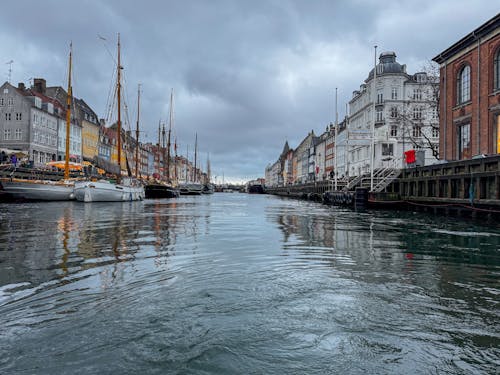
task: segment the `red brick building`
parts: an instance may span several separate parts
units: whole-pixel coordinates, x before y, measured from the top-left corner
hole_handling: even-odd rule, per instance
[[[455,160],[469,159],[477,155],[486,154],[500,154],[500,13],[432,59],[440,65],[440,159]]]

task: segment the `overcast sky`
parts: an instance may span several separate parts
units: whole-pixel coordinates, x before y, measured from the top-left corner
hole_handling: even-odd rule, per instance
[[[134,0],[104,1],[90,0],[68,1],[37,1],[19,0],[3,2],[0,14],[0,50],[2,82],[8,79],[9,61],[13,60],[11,82],[30,84],[32,78],[45,77],[48,86],[66,86],[67,58],[70,40],[74,49],[74,95],[84,99],[101,118],[108,116],[106,106],[113,74],[117,35],[121,34],[122,54],[129,119],[135,130],[137,99],[137,84],[141,82],[141,142],[156,142],[158,122],[168,120],[170,89],[174,89],[174,132],[178,141],[178,153],[185,155],[187,145],[192,160],[196,132],[198,136],[199,159],[205,167],[209,152],[213,176],[230,180],[247,180],[263,176],[266,165],[277,160],[286,139],[293,149],[313,129],[318,136],[334,118],[335,88],[338,88],[339,119],[344,116],[346,103],[373,67],[374,45],[378,45],[378,51],[396,51],[398,62],[406,64],[409,74],[422,70],[430,59],[497,14],[500,8],[498,0],[342,1],[290,1],[280,0],[258,1],[218,0],[140,1]]]

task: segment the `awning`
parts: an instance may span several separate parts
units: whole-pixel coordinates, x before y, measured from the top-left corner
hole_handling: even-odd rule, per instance
[[[26,150],[26,152],[19,150],[4,148],[0,148],[0,153],[3,152],[8,155],[15,154],[16,156],[16,157],[20,158],[28,156],[28,152]]]

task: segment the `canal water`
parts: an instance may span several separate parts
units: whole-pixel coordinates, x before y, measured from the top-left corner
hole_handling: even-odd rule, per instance
[[[119,203],[80,203],[76,202],[0,204],[0,374],[439,374],[497,373],[500,366],[500,228],[411,212],[370,211],[359,213],[315,203],[263,195],[217,193],[211,196],[183,197],[177,199]]]

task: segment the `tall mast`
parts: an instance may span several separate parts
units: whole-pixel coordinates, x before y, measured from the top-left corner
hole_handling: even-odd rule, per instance
[[[66,123],[66,131],[65,154],[65,160],[64,179],[69,179],[69,159],[70,137],[70,125],[71,113],[72,91],[71,81],[72,63],[72,43],[70,43],[69,65],[68,74],[68,90],[67,94]]]
[[[159,175],[160,171],[160,159],[161,141],[161,119],[159,120],[158,133],[158,147],[157,152],[158,156],[157,167],[158,165],[158,169],[157,171]]]
[[[118,142],[117,140],[118,149],[117,160],[119,168],[119,174],[120,172],[119,178],[121,175],[121,72],[122,66],[121,68],[120,51],[120,34],[118,34],[118,58],[117,81],[117,103],[118,109],[117,130],[117,134]]]
[[[140,108],[140,84],[138,84],[138,94],[137,109],[137,113],[136,134],[136,143],[135,164],[135,175],[136,179],[138,177],[139,163],[139,128]]]
[[[166,136],[165,123],[163,123],[162,132],[162,155],[164,171],[163,172],[163,176],[165,177],[167,176],[166,171],[166,158],[165,154],[166,148],[165,143],[166,145]]]
[[[207,183],[211,183],[211,171],[210,164],[209,155],[207,152]]]
[[[173,113],[173,89],[171,90],[170,105],[169,128],[168,132],[167,153],[167,182],[170,182],[170,158],[171,138],[172,123]]]
[[[178,181],[178,169],[177,171],[178,165],[177,147],[177,139],[175,136],[174,141],[174,153],[175,157],[174,170],[174,176],[175,182],[177,185]]]
[[[197,169],[197,133],[195,133],[195,144],[194,161],[194,181],[195,183],[198,182]]]

